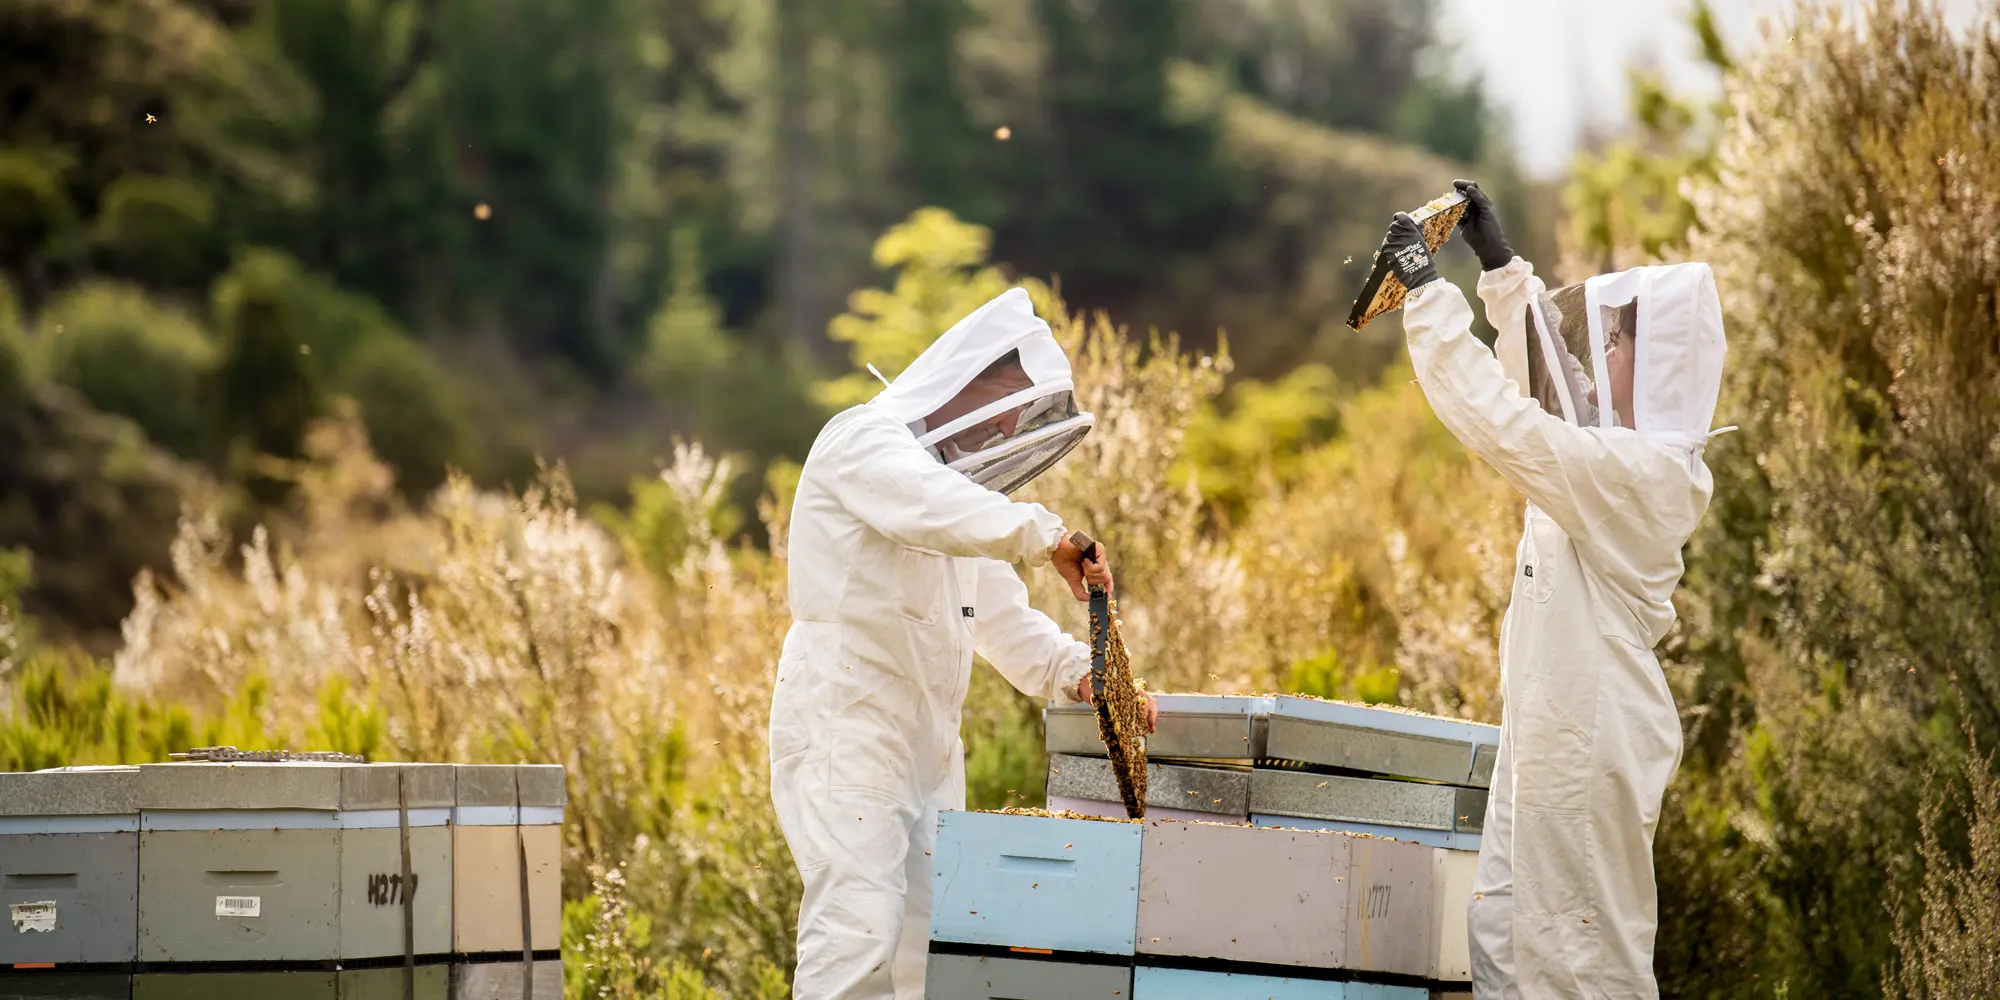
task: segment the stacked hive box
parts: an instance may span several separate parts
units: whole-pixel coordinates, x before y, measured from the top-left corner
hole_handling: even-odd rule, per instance
[[[9,923],[0,929],[0,969],[47,966],[32,995],[12,977],[0,982],[0,998],[13,995],[79,998],[128,997],[136,949],[139,819],[138,768],[116,767],[0,775],[0,903],[7,907]]]
[[[521,997],[529,981],[536,997],[560,997],[560,829],[564,801],[562,768],[284,762],[280,763],[186,763],[0,774],[0,887],[12,921],[0,935],[0,997],[259,997],[392,998]],[[507,792],[494,811],[483,811],[501,784]]]
[[[1022,814],[944,813],[935,858],[932,945],[927,992],[939,1000],[1047,1000],[1076,996],[1145,1000],[1294,996],[1428,1000],[1434,950],[1434,848],[1350,834],[1157,819],[1139,822]]]
[[[1158,730],[1148,741],[1148,827],[1161,830],[1158,847],[1150,831],[1145,842],[1148,851],[1194,857],[1193,866],[1157,867],[1159,872],[1186,871],[1180,894],[1203,893],[1208,912],[1220,914],[1232,886],[1257,885],[1256,871],[1238,871],[1202,890],[1210,871],[1229,871],[1235,862],[1211,859],[1199,843],[1232,841],[1255,864],[1268,864],[1267,855],[1289,856],[1319,841],[1295,839],[1306,831],[1347,834],[1363,862],[1387,851],[1400,873],[1421,865],[1427,872],[1403,890],[1427,895],[1422,967],[1401,965],[1441,996],[1452,996],[1470,976],[1464,923],[1498,737],[1496,727],[1396,710],[1292,697],[1161,696]],[[1048,807],[1084,815],[1117,818],[1125,814],[1089,709],[1051,708],[1044,717],[1050,760]],[[1177,845],[1160,820],[1209,822],[1186,828],[1207,831],[1216,823],[1238,825],[1233,834],[1193,834],[1193,844]],[[1310,960],[1318,967],[1358,970],[1355,958],[1324,954]],[[1226,953],[1185,959],[1283,964]],[[1267,884],[1279,896],[1296,876],[1288,873]],[[1241,980],[1209,980],[1220,997]],[[1396,947],[1410,947],[1415,931],[1403,928]],[[1252,989],[1284,996],[1278,984],[1259,984]],[[1160,892],[1172,888],[1173,876],[1161,875]],[[1153,935],[1140,932],[1141,956]]]

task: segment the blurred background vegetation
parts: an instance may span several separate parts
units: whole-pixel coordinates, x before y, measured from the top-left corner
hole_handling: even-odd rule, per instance
[[[1496,638],[1521,502],[1431,419],[1389,319],[1356,336],[1342,322],[1387,217],[1474,175],[1497,197],[1517,248],[1554,281],[1653,260],[1704,259],[1716,266],[1732,339],[1712,510],[1690,549],[1679,624],[1663,649],[1689,741],[1659,832],[1662,994],[1677,997],[2000,996],[2000,825],[1991,757],[2000,723],[2000,35],[1989,16],[1968,34],[1913,0],[1792,9],[1752,51],[1732,52],[1699,4],[1684,38],[1727,83],[1720,100],[1690,99],[1635,69],[1630,128],[1590,145],[1561,182],[1522,177],[1477,79],[1450,74],[1433,4],[1367,0],[685,0],[17,0],[0,9],[0,768],[146,760],[201,743],[343,749],[385,758],[559,762],[571,769],[566,931],[572,997],[786,996],[797,887],[765,790],[764,711],[785,617],[785,522],[799,462],[818,427],[981,300],[1023,282],[1071,351],[1097,433],[1027,493],[1114,541],[1129,641],[1155,690],[1299,691],[1498,721]],[[1040,802],[1039,707],[979,670],[965,715],[974,808]],[[1038,573],[1037,603],[1080,628],[1078,607]],[[1454,247],[1444,272],[1469,288],[1477,265]]]

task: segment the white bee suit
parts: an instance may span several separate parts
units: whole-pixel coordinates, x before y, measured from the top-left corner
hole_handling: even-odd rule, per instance
[[[1564,345],[1556,330],[1561,321],[1529,263],[1518,259],[1482,276],[1477,288],[1500,335],[1492,352],[1471,335],[1472,311],[1458,288],[1436,280],[1413,292],[1405,308],[1405,327],[1415,372],[1438,419],[1463,443],[1526,495],[1528,506],[1501,637],[1502,733],[1469,921],[1476,998],[1656,998],[1652,961],[1657,918],[1652,845],[1665,787],[1678,767],[1682,746],[1677,710],[1653,651],[1675,618],[1671,597],[1683,573],[1682,548],[1709,504],[1713,480],[1701,457],[1717,398],[1725,351],[1719,299],[1705,263],[1640,268],[1587,281],[1589,345]],[[1581,398],[1594,374],[1605,372],[1605,331],[1622,305],[1637,324],[1624,350],[1633,350],[1633,429],[1616,426],[1608,379],[1597,378],[1598,405]],[[1532,379],[1552,393],[1526,393]]]
[[[939,811],[965,808],[960,718],[975,650],[1022,692],[1061,703],[1089,668],[1089,649],[1028,604],[1028,591],[1013,567],[1045,565],[1065,530],[1059,518],[1038,504],[1011,502],[1005,494],[1065,453],[1090,425],[1070,400],[1070,364],[1022,290],[1001,295],[945,333],[876,399],[833,417],[813,443],[795,496],[789,539],[791,625],[778,666],[770,717],[771,791],[781,827],[803,878],[794,996],[805,999],[923,997],[932,885],[930,859]],[[1034,386],[935,429],[923,421],[990,364],[1015,351]],[[970,452],[945,441],[1006,409],[1023,410],[1015,431]],[[993,468],[1001,472],[984,487],[968,477]]]

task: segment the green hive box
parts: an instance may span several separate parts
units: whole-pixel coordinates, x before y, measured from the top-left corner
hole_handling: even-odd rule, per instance
[[[415,911],[415,953],[439,954],[449,950],[451,884],[448,819],[453,769],[439,765],[289,763],[169,764],[141,766],[140,864],[138,960],[145,963],[184,962],[330,961],[402,954],[405,896]],[[399,778],[410,821],[412,893],[402,885]]]
[[[0,1000],[129,1000],[132,990],[132,977],[128,974],[80,974],[38,971],[34,972],[0,972]]]
[[[0,926],[0,969],[25,964],[127,964],[134,961],[138,880],[138,768],[106,767],[0,774],[0,906],[4,906],[8,923]],[[36,988],[55,988],[46,981]]]
[[[147,973],[133,977],[132,1000],[338,1000],[337,974],[330,971],[296,971],[292,972],[255,972]]]
[[[343,775],[340,845],[341,880],[340,901],[341,957],[348,960],[400,956],[404,950],[401,909],[406,891],[414,914],[414,955],[443,955],[450,950],[453,886],[449,819],[454,800],[454,769],[449,765],[427,764],[350,765]],[[402,882],[399,817],[397,809],[399,775],[407,805],[413,881],[407,888]]]

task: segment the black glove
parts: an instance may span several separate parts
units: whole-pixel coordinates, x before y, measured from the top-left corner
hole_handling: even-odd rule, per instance
[[[1509,264],[1515,255],[1508,244],[1492,200],[1472,180],[1454,180],[1454,188],[1468,198],[1468,205],[1458,225],[1467,242],[1479,260],[1483,271],[1496,270]]]
[[[1395,273],[1406,289],[1413,291],[1424,284],[1439,279],[1422,229],[1407,212],[1398,212],[1386,236],[1380,252],[1386,255]]]

